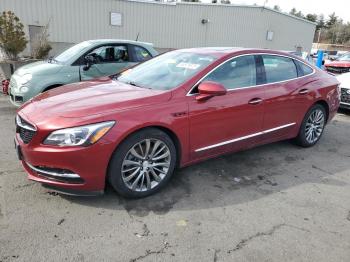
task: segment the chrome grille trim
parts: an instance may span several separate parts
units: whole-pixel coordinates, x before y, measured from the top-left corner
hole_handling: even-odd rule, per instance
[[[73,173],[60,173],[48,171],[41,168],[36,167],[32,165],[27,162],[25,162],[28,167],[29,167],[36,172],[52,176],[56,177],[65,178],[79,178],[81,177],[77,174]]]
[[[19,127],[32,131],[36,132],[37,131],[36,127],[30,124],[26,121],[22,119],[19,115],[16,115],[16,123]]]

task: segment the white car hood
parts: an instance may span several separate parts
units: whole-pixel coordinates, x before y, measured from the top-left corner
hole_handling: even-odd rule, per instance
[[[347,73],[346,73],[339,75],[336,77],[339,82],[341,83],[340,86],[341,88],[345,88],[350,89],[350,72],[349,72]]]

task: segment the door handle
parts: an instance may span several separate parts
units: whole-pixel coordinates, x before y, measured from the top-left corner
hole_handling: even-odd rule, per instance
[[[302,89],[298,92],[300,95],[304,95],[309,93],[309,90],[307,89]]]
[[[260,98],[255,98],[251,99],[248,103],[252,105],[256,105],[260,104],[263,100]]]

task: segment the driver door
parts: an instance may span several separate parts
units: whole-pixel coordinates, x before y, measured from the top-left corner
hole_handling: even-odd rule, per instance
[[[134,64],[130,62],[128,49],[126,45],[106,45],[95,48],[84,56],[89,55],[94,58],[94,63],[87,69],[84,64],[80,66],[80,70],[81,80],[88,80],[99,77],[103,76],[107,76],[115,74],[119,72],[125,68]]]
[[[208,81],[212,81],[220,83],[227,89],[227,94],[220,96],[215,96],[203,102],[197,101],[196,97],[198,93],[198,89],[188,96],[189,102],[190,135],[192,160],[196,160],[220,154],[231,151],[236,151],[254,146],[263,126],[263,117],[265,92],[263,86],[257,86],[258,81],[256,66],[256,57],[252,55],[246,55],[240,57],[231,59],[216,69],[204,78],[201,82]]]

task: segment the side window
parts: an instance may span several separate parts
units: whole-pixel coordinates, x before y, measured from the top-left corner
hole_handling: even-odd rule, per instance
[[[87,55],[91,55],[96,59],[96,63],[100,64],[103,63],[121,63],[128,62],[129,60],[128,52],[126,46],[123,46],[110,45],[106,46],[102,46],[95,49]]]
[[[133,48],[134,53],[136,61],[138,62],[142,62],[148,60],[152,58],[151,54],[144,48],[139,46],[132,46]]]
[[[212,81],[220,83],[225,86],[227,90],[238,88],[252,86],[256,85],[256,73],[255,58],[251,54],[246,56],[242,56],[228,61],[207,76],[203,81]]]
[[[262,55],[264,65],[266,74],[266,79],[267,83],[271,83],[297,78],[298,75],[296,66],[293,61],[293,59],[285,57],[270,55]]]
[[[302,74],[301,76],[303,76],[311,74],[313,71],[313,69],[309,66],[308,66],[305,64],[297,60],[294,60],[295,62],[298,66],[299,67]]]

